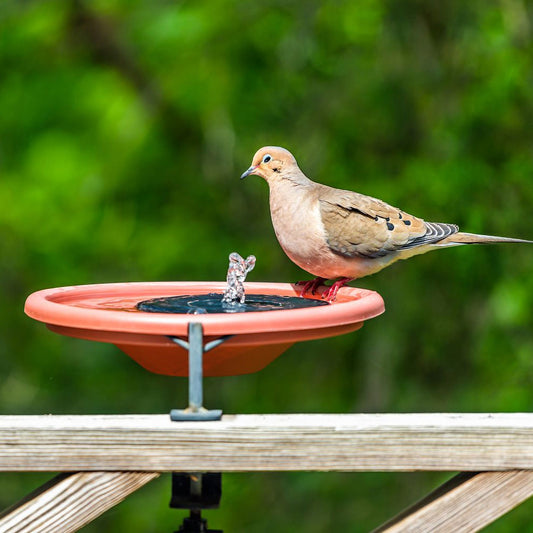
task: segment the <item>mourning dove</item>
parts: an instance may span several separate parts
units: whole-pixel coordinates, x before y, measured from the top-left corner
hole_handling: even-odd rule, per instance
[[[334,188],[314,182],[306,177],[289,151],[280,147],[266,146],[257,151],[253,158],[251,167],[242,174],[241,179],[254,174],[265,179],[269,185],[271,218],[278,241],[289,258],[300,267],[317,277],[303,286],[302,295],[309,291],[314,292],[319,285],[326,280],[339,278],[321,296],[330,302],[334,300],[340,287],[349,281],[376,273],[394,262],[440,248],[467,244],[509,242],[531,243],[532,241],[459,232],[458,226],[454,224],[426,222],[378,199],[354,192]]]

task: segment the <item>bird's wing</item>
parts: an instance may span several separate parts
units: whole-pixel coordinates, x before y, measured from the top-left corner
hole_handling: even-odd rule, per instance
[[[318,193],[318,198],[321,216],[329,247],[335,252],[347,257],[355,257],[376,258],[427,244],[435,243],[458,231],[458,227],[452,224],[430,223],[406,213],[377,199],[349,191],[344,191],[323,186]]]

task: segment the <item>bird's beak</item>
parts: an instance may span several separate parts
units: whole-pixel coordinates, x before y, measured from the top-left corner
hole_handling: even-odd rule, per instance
[[[257,168],[257,165],[253,166],[251,166],[248,170],[243,173],[240,178],[241,180],[245,178],[250,175],[254,174]]]

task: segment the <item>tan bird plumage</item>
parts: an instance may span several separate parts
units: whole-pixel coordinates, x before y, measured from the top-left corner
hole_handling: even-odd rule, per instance
[[[241,179],[249,175],[262,176],[269,184],[271,218],[278,241],[289,258],[303,269],[317,277],[303,287],[302,294],[309,290],[314,291],[320,283],[327,279],[340,278],[322,296],[330,301],[335,299],[338,289],[348,281],[375,273],[396,261],[424,253],[439,248],[466,244],[508,242],[533,242],[519,239],[462,233],[456,224],[426,222],[380,200],[351,191],[337,189],[311,181],[303,174],[291,153],[284,148],[268,146],[257,151],[253,158],[251,167],[241,175]]]

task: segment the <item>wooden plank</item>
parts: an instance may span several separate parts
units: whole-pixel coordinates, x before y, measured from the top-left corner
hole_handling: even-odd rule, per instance
[[[418,470],[471,471],[533,469],[533,414],[492,414],[294,415],[225,415],[221,421],[203,422],[171,422],[168,415],[66,416],[0,416],[0,471],[192,471],[283,471],[298,470],[321,471],[405,471]]]
[[[533,495],[533,471],[507,471],[503,472],[461,473],[456,476],[419,502],[373,532],[376,533],[447,533],[451,531],[464,531],[473,532],[478,531],[494,521]]]
[[[87,524],[159,475],[155,473],[139,472],[80,472],[71,474],[61,474],[35,491],[0,515],[0,532],[5,533],[55,533],[59,531],[66,533],[77,531]]]

